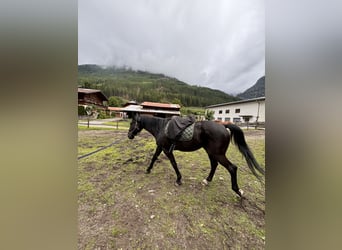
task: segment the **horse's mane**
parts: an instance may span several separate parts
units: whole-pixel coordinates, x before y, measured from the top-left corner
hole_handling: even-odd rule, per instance
[[[145,128],[145,129],[149,129],[154,131],[157,132],[161,131],[166,125],[166,123],[171,119],[169,118],[163,118],[152,116],[143,116],[142,114],[141,119],[141,121],[143,124]]]

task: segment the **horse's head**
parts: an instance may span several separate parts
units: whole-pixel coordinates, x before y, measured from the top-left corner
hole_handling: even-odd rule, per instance
[[[128,133],[128,138],[131,139],[132,139],[143,129],[141,125],[141,118],[139,114],[134,114],[132,117],[132,122],[131,120],[130,127]]]

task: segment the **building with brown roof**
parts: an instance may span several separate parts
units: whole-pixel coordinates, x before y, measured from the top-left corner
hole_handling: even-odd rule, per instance
[[[109,114],[111,117],[122,118],[124,117],[124,112],[123,112],[121,107],[108,107],[107,109],[109,113]]]
[[[131,112],[149,115],[166,118],[164,117],[170,117],[175,115],[178,116],[180,115],[180,105],[176,104],[161,103],[153,102],[144,102],[139,105],[137,104],[132,104],[125,107],[121,110],[128,113],[133,113]]]
[[[78,88],[78,105],[92,105],[98,108],[106,110],[108,105],[108,99],[101,91],[101,90],[94,89]]]
[[[151,102],[144,102],[140,104],[144,108],[149,109],[147,108],[152,108],[157,110],[161,110],[178,111],[180,110],[180,105],[176,104],[163,103]]]

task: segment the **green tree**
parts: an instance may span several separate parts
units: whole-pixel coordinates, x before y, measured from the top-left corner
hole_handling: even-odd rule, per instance
[[[79,116],[83,116],[87,115],[86,111],[84,106],[80,105],[82,106],[78,106],[78,114]]]
[[[109,106],[114,107],[119,107],[123,105],[124,103],[123,99],[119,97],[115,96],[110,96],[108,100],[109,100]]]
[[[183,106],[181,100],[178,98],[174,98],[172,101],[173,104],[180,104],[178,105]]]
[[[205,119],[208,120],[213,120],[214,118],[214,111],[210,110],[206,110],[205,113]]]

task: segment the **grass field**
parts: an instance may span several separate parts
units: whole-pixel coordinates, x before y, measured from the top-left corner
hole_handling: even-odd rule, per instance
[[[132,140],[127,139],[127,130],[123,130],[79,129],[78,148],[79,156],[90,152],[116,141],[115,145],[79,161],[78,177],[79,203],[79,249],[265,249],[265,192],[264,187],[250,172],[244,160],[232,143],[227,153],[227,157],[238,166],[238,179],[240,187],[244,190],[246,199],[240,200],[231,189],[230,177],[228,173],[223,167],[219,166],[212,182],[207,186],[203,186],[201,182],[208,174],[211,167],[204,149],[188,153],[175,151],[175,157],[183,177],[183,184],[177,188],[174,184],[176,176],[167,158],[162,154],[155,164],[151,174],[147,175],[145,171],[155,150],[154,138],[144,131]],[[264,131],[260,130],[245,130],[246,140],[261,165],[265,167],[265,154]]]

